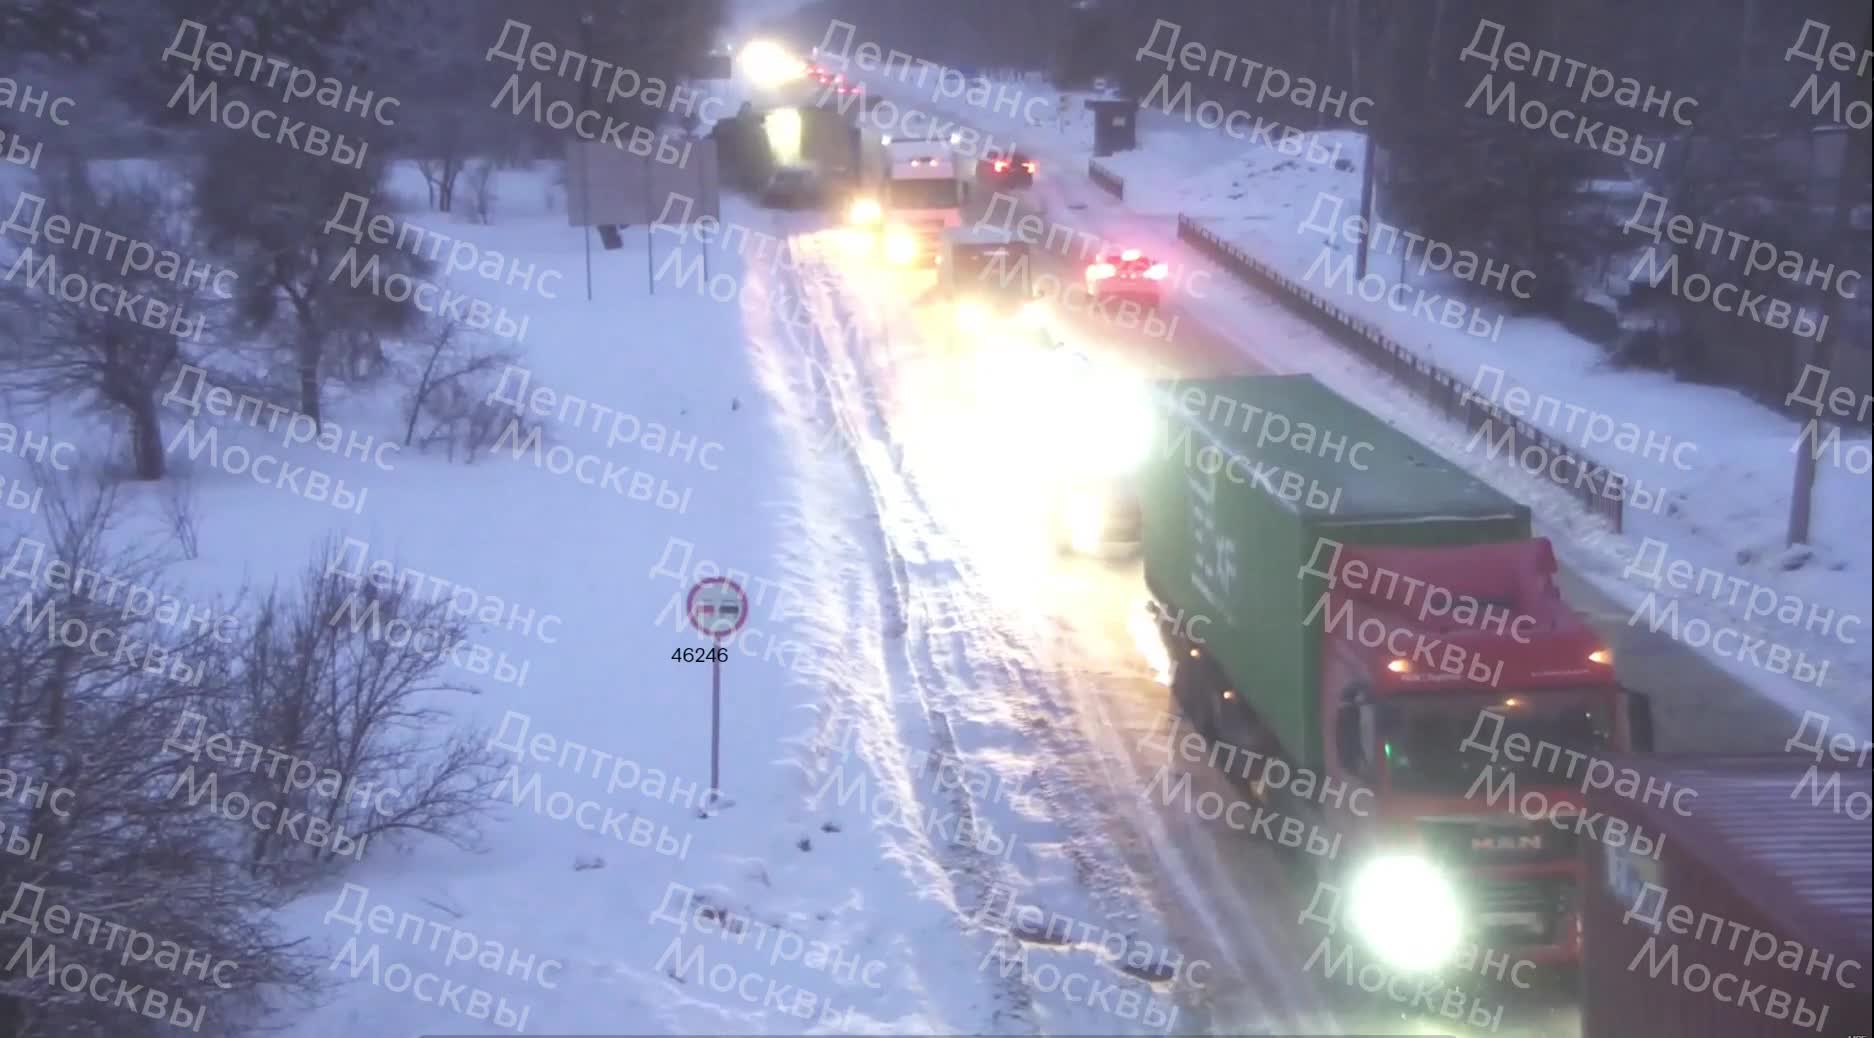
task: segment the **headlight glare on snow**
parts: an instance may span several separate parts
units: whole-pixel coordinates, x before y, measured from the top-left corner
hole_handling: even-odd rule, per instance
[[[961,331],[972,333],[983,331],[989,323],[990,315],[986,307],[977,300],[965,300],[957,304],[954,313],[956,326]]]

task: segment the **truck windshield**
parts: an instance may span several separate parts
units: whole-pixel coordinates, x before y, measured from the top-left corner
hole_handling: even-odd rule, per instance
[[[1516,789],[1578,785],[1585,761],[1572,759],[1552,748],[1543,748],[1539,761],[1536,749],[1545,745],[1584,754],[1599,754],[1610,748],[1613,732],[1613,710],[1603,697],[1560,697],[1546,691],[1534,701],[1512,706],[1496,695],[1485,701],[1466,698],[1461,704],[1402,701],[1386,704],[1380,715],[1381,750],[1393,788],[1404,793],[1466,795],[1483,774],[1492,789],[1513,774]],[[1529,741],[1512,753],[1494,752],[1487,747],[1501,747],[1514,733]],[[1494,736],[1495,722],[1482,716],[1486,709],[1502,717],[1501,736]],[[1464,748],[1475,732],[1476,742]]]
[[[892,207],[900,209],[932,209],[955,208],[958,204],[957,182],[949,178],[927,179],[893,179],[888,182],[887,197]]]

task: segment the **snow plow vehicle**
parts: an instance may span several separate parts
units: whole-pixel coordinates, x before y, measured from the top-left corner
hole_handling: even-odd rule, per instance
[[[1149,456],[1141,481],[1144,575],[1173,698],[1190,723],[1217,746],[1251,751],[1237,779],[1262,806],[1320,830],[1317,871],[1343,891],[1353,931],[1368,953],[1397,974],[1434,978],[1448,972],[1466,944],[1541,965],[1579,960],[1581,863],[1582,781],[1543,766],[1549,751],[1588,758],[1651,747],[1651,706],[1617,683],[1610,650],[1559,593],[1551,544],[1532,535],[1530,511],[1307,376],[1247,376],[1166,383],[1159,443]],[[1302,768],[1350,796],[1331,802],[1291,776]],[[1519,815],[1532,792],[1553,808],[1552,818]],[[1282,761],[1282,774],[1247,761]],[[1520,745],[1521,761],[1496,747]]]

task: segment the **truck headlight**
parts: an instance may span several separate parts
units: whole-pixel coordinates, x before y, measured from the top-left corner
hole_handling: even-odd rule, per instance
[[[988,324],[989,314],[987,309],[977,300],[965,300],[957,305],[954,313],[956,326],[963,332],[976,332],[981,330]]]
[[[1103,544],[1109,510],[1109,502],[1103,495],[1086,491],[1070,494],[1063,508],[1063,518],[1068,546],[1074,553],[1085,556],[1098,555]]]
[[[1416,854],[1389,854],[1366,862],[1351,880],[1347,916],[1357,935],[1385,965],[1399,974],[1421,974],[1434,972],[1448,964],[1458,949],[1462,934],[1462,911],[1451,881],[1428,861]]]
[[[875,225],[882,220],[882,208],[876,200],[869,198],[859,198],[852,202],[848,210],[847,216],[850,223],[861,226]]]
[[[1155,440],[1157,416],[1149,397],[1129,384],[1090,385],[1069,377],[1057,392],[1053,424],[1060,435],[1058,465],[1070,473],[1104,479],[1125,479],[1137,471],[1150,456]]]
[[[1024,302],[1019,309],[1018,318],[1023,324],[1033,327],[1039,327],[1046,324],[1050,315],[1048,304],[1042,300],[1037,299]]]
[[[884,254],[887,261],[895,265],[907,265],[916,259],[919,253],[918,241],[909,231],[899,228],[895,228],[887,232],[884,242]]]
[[[1155,443],[1157,414],[1149,395],[1128,384],[1113,400],[1105,437],[1111,450],[1111,462],[1118,473],[1136,472],[1148,459]]]

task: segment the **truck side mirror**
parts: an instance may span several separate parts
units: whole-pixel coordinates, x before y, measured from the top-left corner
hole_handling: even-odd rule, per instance
[[[1625,694],[1625,705],[1631,748],[1634,752],[1654,753],[1654,728],[1652,707],[1650,697],[1643,693],[1628,690]]]

